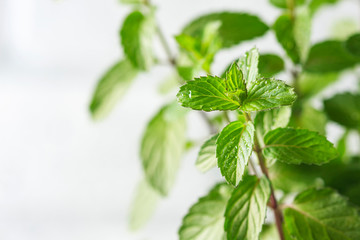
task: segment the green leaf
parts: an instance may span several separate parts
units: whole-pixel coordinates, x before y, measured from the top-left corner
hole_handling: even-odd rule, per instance
[[[313,131],[317,132],[322,135],[326,135],[326,130],[327,118],[324,112],[318,110],[314,108],[310,105],[305,103],[302,107],[301,115],[300,116],[297,123],[298,127],[307,129]]]
[[[300,94],[304,97],[310,97],[315,96],[315,95],[323,90],[331,84],[338,80],[339,74],[338,72],[319,73],[315,73],[303,72],[299,77],[298,81],[298,85]]]
[[[333,41],[327,41],[315,44],[311,49],[307,60],[304,66],[304,70],[311,72],[335,72],[350,68],[360,61],[360,58],[352,56],[345,48],[343,42],[339,41]]]
[[[233,192],[227,204],[225,215],[225,223],[224,227],[227,234],[227,239],[251,240],[258,239],[266,214],[267,203],[270,196],[270,185],[265,176],[259,179],[255,176],[246,175],[242,182]]]
[[[312,14],[316,12],[318,9],[324,5],[329,4],[334,4],[338,2],[340,0],[312,0],[309,5],[309,7],[311,11]]]
[[[286,193],[291,193],[303,191],[311,187],[324,187],[323,180],[319,177],[320,168],[325,168],[327,165],[321,167],[313,165],[304,165],[306,164],[294,165],[288,164],[277,161],[269,168],[269,175],[274,188],[284,191]]]
[[[268,78],[272,77],[276,74],[284,70],[284,61],[279,56],[272,54],[261,54],[259,58],[259,61],[258,70],[261,75],[262,76]]]
[[[244,101],[240,109],[247,112],[254,111],[258,111],[267,110],[278,107],[283,106],[292,105],[296,98],[296,94],[294,92],[293,88],[287,85],[283,81],[272,79],[258,79],[248,88],[248,92],[247,97]]]
[[[132,201],[129,219],[129,226],[132,231],[138,230],[145,226],[152,216],[161,197],[158,192],[153,189],[144,179],[137,186],[133,202]]]
[[[224,214],[227,202],[231,195],[233,188],[226,184],[218,184],[210,191],[208,195],[203,197],[198,200],[198,202],[191,207],[188,213],[184,218],[179,233],[180,240],[219,240],[223,239],[225,235],[224,228],[224,220],[225,222]]]
[[[226,94],[226,90],[225,81],[218,77],[208,76],[206,77],[201,77],[194,80],[196,81],[189,81],[184,85],[180,87],[180,91],[177,95],[178,100],[182,106],[191,108],[195,110],[211,111],[218,110],[234,110],[238,108],[240,104],[234,100]]]
[[[279,237],[275,224],[264,224],[261,231],[259,239],[262,240],[273,240],[278,238]]]
[[[331,142],[330,142],[324,137],[315,132],[304,129],[282,128],[278,128],[267,133],[264,139],[265,147],[263,151],[266,158],[275,159],[290,164],[301,164],[299,163],[321,165],[337,157],[337,151]]]
[[[113,66],[108,71],[100,80],[97,85],[92,98],[90,105],[90,111],[94,119],[101,119],[107,116],[119,100],[125,94],[133,80],[137,76],[138,72],[132,65],[129,61],[125,59],[119,62]]]
[[[360,57],[360,33],[352,35],[349,39],[348,38],[345,44],[346,45],[346,49],[353,55],[357,57]]]
[[[345,93],[341,94],[338,94],[329,99],[325,100],[324,103],[325,112],[331,120],[336,122],[348,128],[356,129],[360,129],[360,94]]]
[[[297,46],[299,55],[301,62],[305,62],[307,58],[309,52],[310,46],[311,24],[311,18],[309,9],[306,7],[300,7],[296,13],[296,17],[295,18],[293,32],[294,30],[294,36],[295,42]]]
[[[251,122],[245,123],[241,121],[234,121],[227,125],[221,132],[216,142],[216,156],[218,160],[218,166],[222,174],[228,182],[235,186],[237,186],[241,180],[248,162],[250,156],[252,152],[254,141],[254,127]]]
[[[180,163],[180,159],[183,152],[186,140],[185,139],[185,114],[183,109],[179,107],[176,103],[173,103],[164,107],[152,118],[147,127],[142,140],[140,153],[146,178],[153,188],[163,195],[167,195],[174,182],[178,169]]]
[[[219,35],[221,42],[221,46],[227,48],[237,44],[244,41],[259,37],[265,34],[268,30],[268,26],[255,16],[243,13],[238,13],[223,12],[219,13],[213,13],[206,15],[200,17],[194,20],[190,23],[183,29],[183,33],[192,36],[196,38],[200,38],[202,34],[204,27],[210,22],[218,21],[222,24],[219,28]]]
[[[125,53],[128,58],[134,66],[141,70],[148,70],[154,62],[152,40],[152,38],[155,32],[155,26],[152,14],[145,15],[139,11],[134,11],[127,16],[120,31],[121,42]]]
[[[360,239],[360,218],[357,209],[349,205],[346,199],[331,189],[326,188],[320,190],[312,189],[302,192],[295,198],[294,203],[284,209],[284,224],[286,229],[293,239],[322,240],[326,240],[330,239],[335,240],[351,240]]]
[[[293,22],[289,14],[284,14],[279,17],[276,21],[273,26],[273,29],[275,33],[277,39],[280,44],[294,63],[299,63],[300,59],[297,45],[294,36],[294,27]]]
[[[258,76],[258,67],[259,57],[259,53],[257,48],[252,48],[251,50],[246,52],[244,57],[242,57],[239,61],[239,65],[242,72],[244,76],[245,82],[248,89],[252,86],[256,80]]]
[[[270,3],[275,6],[281,8],[285,8],[289,7],[287,5],[288,0],[270,0]],[[297,1],[293,1],[295,2],[297,6],[302,5],[305,3],[305,0],[295,0]]]
[[[216,141],[218,137],[218,134],[212,137],[205,142],[201,147],[196,161],[196,166],[201,172],[205,172],[216,166],[217,166],[216,151]]]

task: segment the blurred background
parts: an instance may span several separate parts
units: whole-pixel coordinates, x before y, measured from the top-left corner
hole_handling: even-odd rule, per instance
[[[169,197],[161,202],[154,217],[144,230],[138,233],[128,232],[126,222],[134,188],[141,176],[139,153],[140,139],[148,120],[167,99],[158,94],[158,84],[172,72],[169,66],[156,66],[149,74],[138,77],[128,93],[117,106],[108,118],[100,122],[93,122],[88,111],[88,106],[97,81],[107,69],[123,55],[118,34],[121,24],[130,9],[114,0],[0,0],[0,9],[0,240],[83,239],[177,239],[177,231],[187,210],[216,180],[221,179],[217,170],[202,175],[194,166],[198,148],[188,153],[182,163],[177,182]],[[153,0],[158,7],[157,18],[174,52],[177,48],[172,37],[180,32],[183,26],[198,15],[221,10],[242,11],[259,15],[264,22],[271,25],[279,14],[280,10],[270,6],[266,0]],[[356,0],[343,0],[335,6],[322,7],[315,17],[312,32],[312,42],[317,42],[331,37],[336,38],[346,37],[349,32],[360,29],[360,3]],[[220,73],[228,63],[256,44],[261,51],[283,53],[272,33],[268,32],[265,37],[219,53],[215,60],[214,73]],[[194,136],[206,136],[208,132],[201,119],[196,114],[191,118],[189,133]],[[331,91],[342,91],[356,84],[356,78],[345,75]],[[334,125],[329,140],[339,137]],[[159,56],[165,56],[163,50],[158,48]],[[283,73],[282,78],[286,80],[287,75]]]

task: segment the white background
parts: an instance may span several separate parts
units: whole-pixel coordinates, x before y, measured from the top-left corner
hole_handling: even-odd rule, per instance
[[[138,154],[139,142],[146,123],[166,99],[157,94],[157,86],[172,70],[166,66],[154,68],[149,74],[140,76],[110,116],[102,122],[92,122],[88,112],[88,106],[95,84],[104,71],[122,56],[117,33],[122,21],[130,9],[114,0],[0,0],[0,240],[115,239],[176,239],[179,225],[189,206],[205,193],[220,176],[217,170],[204,175],[199,173],[194,166],[197,149],[189,153],[182,163],[177,182],[168,199],[162,201],[151,223],[140,233],[128,233],[126,219],[134,187],[141,176],[141,167]],[[153,0],[158,7],[157,17],[171,45],[175,49],[175,44],[171,37],[178,33],[187,22],[199,14],[221,10],[244,11],[260,15],[266,23],[272,24],[280,12],[263,0]],[[338,6],[324,8],[316,15],[312,38],[313,43],[325,39],[331,35],[332,24],[344,18],[353,19],[360,23],[360,4],[354,0],[344,0]],[[233,59],[255,44],[251,42],[220,53],[215,62],[214,72],[218,73]],[[269,31],[265,38],[255,41],[260,51],[284,54]],[[193,114],[189,123],[192,136],[206,137],[207,130],[202,121]],[[347,87],[355,79],[349,77]],[[164,55],[161,49],[157,49],[160,56]],[[337,91],[343,90],[338,86]]]

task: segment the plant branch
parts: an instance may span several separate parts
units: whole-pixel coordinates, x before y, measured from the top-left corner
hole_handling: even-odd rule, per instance
[[[282,213],[277,202],[272,184],[270,179],[269,176],[268,170],[265,163],[265,159],[264,158],[257,138],[255,134],[254,144],[255,152],[258,158],[259,163],[261,170],[263,173],[268,179],[270,183],[271,195],[270,194],[269,206],[273,209],[275,217],[275,219],[277,230],[279,234],[280,239],[283,240],[285,239],[284,236],[282,225],[283,218]],[[247,119],[247,121],[251,121],[251,117],[247,112],[245,115]]]

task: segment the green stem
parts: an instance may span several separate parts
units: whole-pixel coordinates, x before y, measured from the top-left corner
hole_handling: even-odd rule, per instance
[[[297,0],[286,0],[287,7],[289,10],[291,19],[294,20],[295,18],[295,1]]]

